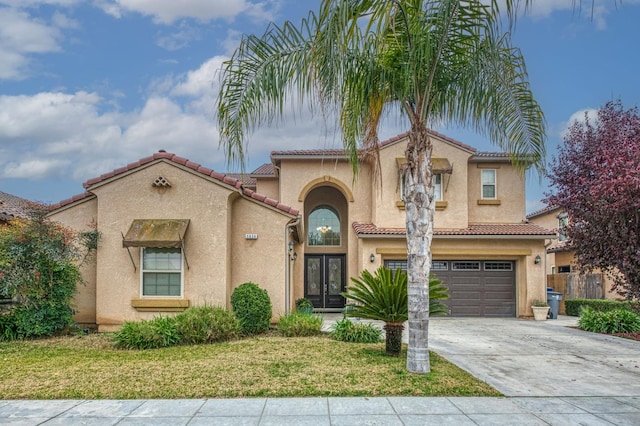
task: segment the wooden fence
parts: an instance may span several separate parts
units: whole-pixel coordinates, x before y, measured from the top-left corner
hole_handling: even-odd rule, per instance
[[[559,314],[565,314],[565,309],[564,300],[580,298],[585,299],[604,299],[604,282],[602,274],[587,274],[583,275],[575,273],[561,273],[555,274],[547,275],[547,286],[552,288],[556,292],[562,293],[562,301],[559,307]]]

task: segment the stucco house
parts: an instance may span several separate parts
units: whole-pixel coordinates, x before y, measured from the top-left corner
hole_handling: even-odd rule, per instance
[[[80,231],[96,227],[101,236],[94,261],[82,267],[86,283],[77,298],[77,322],[97,324],[100,330],[112,330],[127,320],[141,319],[203,303],[227,305],[233,288],[249,280],[268,290],[273,304],[274,320],[292,309],[297,298],[306,297],[313,301],[316,311],[340,311],[346,302],[342,296],[351,276],[356,276],[364,269],[374,270],[379,266],[406,267],[405,215],[399,175],[407,142],[406,133],[380,143],[380,179],[374,180],[371,164],[363,159],[361,171],[356,178],[342,150],[295,150],[271,152],[270,161],[246,176],[223,174],[163,151],[85,182],[85,193],[54,205],[50,218]],[[506,154],[483,152],[433,131],[433,161],[437,199],[432,270],[450,289],[449,309],[452,316],[483,316],[516,317],[531,316],[531,301],[545,296],[545,270],[535,259],[545,254],[545,240],[555,237],[555,232],[525,221],[525,178],[513,168]]]
[[[570,239],[566,234],[564,230],[570,220],[565,210],[557,206],[548,206],[527,215],[527,220],[542,227],[553,230],[558,238],[554,240],[548,240],[546,244],[546,255],[544,259],[546,273],[550,276],[558,274],[567,274],[580,275],[581,271],[576,264],[576,256],[575,249],[572,245]],[[607,274],[600,274],[597,270],[595,272],[599,277],[593,276],[594,285],[598,283],[601,287],[600,297],[611,299],[618,299],[621,297],[617,293],[611,289],[613,282],[612,278]],[[554,277],[547,277],[549,285],[553,287]],[[578,278],[582,280],[588,279],[585,276]]]

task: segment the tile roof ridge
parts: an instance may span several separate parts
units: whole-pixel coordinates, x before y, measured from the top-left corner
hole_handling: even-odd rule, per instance
[[[242,181],[229,173],[221,173],[179,156],[162,149],[150,156],[142,158],[123,167],[118,168],[94,178],[90,179],[83,183],[83,187],[87,190],[94,185],[124,173],[128,172],[155,161],[169,161],[190,169],[197,173],[207,176],[239,190],[244,195],[245,188]],[[291,211],[295,211],[298,215],[298,210],[280,203],[276,200],[268,199],[267,197],[259,198],[261,197],[249,196],[286,213],[295,214]]]
[[[86,199],[96,195],[88,191],[83,192],[85,193],[76,194],[71,197],[58,202],[49,206],[49,210],[52,211],[56,210],[76,202],[85,199]]]
[[[329,149],[304,149],[282,150],[277,150],[271,151],[271,156],[317,155],[345,155],[344,148],[331,148]],[[438,132],[432,129],[427,129],[427,132],[432,136],[434,136],[446,142],[465,150],[478,155],[477,149],[469,145],[463,143],[455,139]],[[381,149],[400,141],[408,137],[410,132],[406,131],[379,142],[377,146]],[[359,149],[359,153],[364,153],[366,149]],[[507,155],[506,153],[489,153],[494,155],[502,154]]]
[[[545,213],[547,213],[557,209],[560,209],[560,207],[555,205],[549,205],[530,213],[526,215],[527,219],[531,218],[536,217]]]

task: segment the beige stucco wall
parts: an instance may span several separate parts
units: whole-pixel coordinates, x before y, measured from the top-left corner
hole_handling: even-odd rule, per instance
[[[78,292],[74,298],[73,304],[76,312],[73,318],[75,322],[81,325],[91,325],[96,323],[96,253],[92,251],[88,253],[80,265],[80,270],[84,283],[78,286]],[[51,220],[59,223],[78,232],[83,232],[93,230],[94,226],[97,222],[97,199],[93,198],[79,202],[72,207],[60,210],[49,216]],[[82,248],[84,254],[86,250]]]
[[[229,246],[229,257],[231,264],[231,277],[229,281],[228,298],[236,287],[245,282],[253,282],[268,291],[272,304],[273,322],[286,312],[285,304],[286,272],[288,261],[287,251],[289,238],[286,226],[290,219],[286,216],[256,203],[240,197],[233,197],[230,206],[233,216],[231,228],[231,242]],[[247,239],[245,234],[257,234],[257,240]]]
[[[468,224],[467,191],[468,176],[467,163],[471,155],[469,152],[442,140],[436,137],[432,137],[433,149],[433,158],[446,158],[453,167],[453,173],[443,175],[442,192],[443,209],[436,211],[434,222],[436,228],[466,228]],[[397,158],[405,158],[406,140],[386,147],[380,151],[380,159],[382,175],[382,191],[376,192],[375,198],[373,222],[379,226],[388,227],[405,227],[405,213],[400,197],[400,178]]]
[[[520,173],[508,162],[470,162],[468,166],[469,180],[468,205],[469,211],[469,223],[519,223],[525,220],[525,211],[526,207],[525,196],[525,176]],[[483,169],[496,169],[497,199],[500,204],[482,204],[481,197],[481,173]]]
[[[276,200],[280,199],[279,192],[279,182],[277,178],[256,178],[256,192],[260,194]]]

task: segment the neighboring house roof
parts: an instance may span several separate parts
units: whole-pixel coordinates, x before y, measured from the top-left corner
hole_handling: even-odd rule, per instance
[[[271,154],[272,159],[293,158],[312,158],[321,157],[325,158],[346,159],[346,157],[344,149],[308,149],[304,150],[294,150],[272,151]],[[428,133],[448,143],[471,153],[476,154],[477,150],[472,147],[440,133],[429,129]],[[383,149],[384,148],[404,140],[408,137],[409,132],[405,132],[379,143],[379,148]],[[366,151],[360,150],[361,155]]]
[[[276,175],[275,170],[275,166],[271,163],[264,163],[249,174],[252,178],[259,177],[275,177]]]
[[[229,176],[238,180],[242,182],[242,185],[246,187],[255,188],[256,186],[256,179],[245,173],[226,173],[226,176]]]
[[[530,219],[547,214],[560,209],[560,207],[556,206],[548,206],[541,209],[528,214],[526,217],[528,218],[526,219]]]
[[[25,199],[0,191],[0,221],[7,221],[15,218],[28,216],[28,212],[32,206],[37,204]]]
[[[152,163],[162,161],[172,163],[179,166],[185,167],[196,173],[205,177],[210,177],[230,187],[234,188],[246,197],[275,208],[285,213],[295,216],[299,214],[298,210],[283,204],[278,201],[257,193],[250,189],[245,187],[242,181],[231,174],[218,173],[199,164],[165,151],[161,150],[151,156],[143,158],[137,161],[94,178],[87,180],[83,185],[87,192],[80,194],[51,206],[52,211],[58,209],[81,200],[95,196],[89,190],[96,185],[102,184],[116,177],[132,172],[139,168],[148,166]]]
[[[506,237],[513,236],[523,237],[527,236],[534,237],[555,237],[555,232],[530,223],[521,223],[517,224],[469,224],[468,228],[458,229],[435,229],[433,235],[436,237],[453,237],[460,236],[464,237],[475,236],[502,236]],[[406,237],[406,228],[382,228],[370,223],[369,224],[354,222],[352,226],[359,238],[384,237]]]
[[[573,250],[574,249],[569,240],[566,240],[562,241],[554,241],[547,249],[547,253],[553,253]]]

